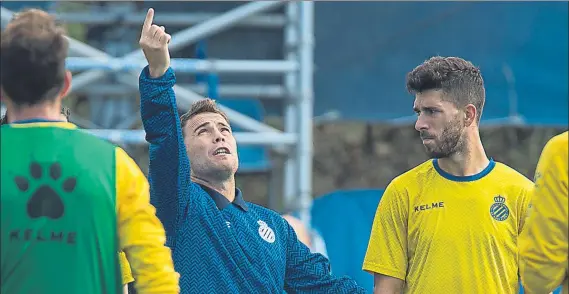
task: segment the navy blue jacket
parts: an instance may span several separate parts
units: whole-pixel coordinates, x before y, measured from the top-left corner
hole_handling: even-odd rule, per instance
[[[183,293],[281,293],[285,291],[289,293],[366,293],[349,277],[335,277],[331,275],[328,260],[320,254],[312,254],[306,246],[300,242],[291,226],[276,212],[243,200],[239,189],[232,204],[224,197],[205,187],[192,182],[190,178],[190,162],[186,154],[173,86],[176,80],[173,70],[169,69],[162,77],[155,79],[151,78],[146,67],[140,75],[139,84],[141,99],[141,113],[150,152],[149,180],[151,188],[151,203],[156,207],[157,213],[166,230],[167,244],[172,250],[175,267],[180,274],[180,286]]]

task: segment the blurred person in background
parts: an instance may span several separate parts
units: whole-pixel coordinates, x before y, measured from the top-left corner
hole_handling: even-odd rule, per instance
[[[479,124],[485,101],[485,90],[481,71],[470,62],[456,57],[433,57],[409,72],[406,81],[409,92],[415,95],[414,107],[417,117],[415,128],[419,133],[427,153],[432,159],[397,177],[386,188],[376,212],[363,269],[374,274],[374,293],[498,293],[517,294],[519,289],[518,272],[518,237],[522,230],[530,198],[531,181],[516,171],[487,157],[479,135]]]
[[[69,45],[62,28],[57,25],[54,18],[44,11],[32,9],[14,15],[1,37],[0,60],[0,81],[2,98],[8,108],[1,134],[1,220],[1,293],[123,293],[120,270],[118,248],[127,250],[136,276],[139,293],[178,293],[178,275],[174,271],[169,249],[164,246],[165,234],[162,226],[149,202],[148,184],[143,174],[134,162],[122,149],[80,130],[74,125],[67,122],[68,111],[61,108],[62,101],[70,89],[71,73],[64,68]]]
[[[312,244],[310,234],[308,230],[301,220],[291,215],[287,214],[281,216],[289,223],[289,225],[292,227],[296,234],[299,240],[300,241],[308,247],[311,248]]]
[[[122,250],[119,253],[119,260],[122,274],[123,294],[128,294],[128,284],[134,281],[131,269],[125,254]],[[61,121],[68,122],[70,115],[70,109],[66,107],[61,107],[60,118]],[[6,113],[0,121],[0,125],[8,124],[9,122],[8,113]]]
[[[140,44],[149,65],[142,71],[139,81],[141,100],[141,115],[149,147],[150,158],[149,175],[152,203],[157,207],[157,214],[164,224],[167,235],[167,245],[172,248],[175,266],[180,273],[180,285],[182,293],[201,293],[206,289],[211,293],[334,293],[366,293],[351,278],[331,276],[328,260],[320,254],[312,254],[307,246],[300,242],[292,227],[276,212],[245,201],[240,190],[235,187],[235,174],[238,168],[237,145],[225,112],[221,111],[212,99],[204,99],[193,103],[187,113],[179,117],[173,88],[176,79],[170,64],[168,45],[171,37],[166,33],[164,28],[153,24],[154,10],[150,8],[141,32]]]
[[[309,248],[311,252],[315,253],[319,253],[328,258],[326,246],[324,241],[321,235],[317,231],[312,228],[307,228],[300,219],[290,214],[281,215],[289,224],[293,229],[297,235],[298,239]]]
[[[569,269],[568,260],[568,209],[569,204],[568,193],[568,152],[569,136],[567,131],[552,138],[543,149],[535,174],[535,185],[532,194],[532,204],[526,225],[520,237],[520,275],[525,292],[529,294],[549,293],[562,284],[562,293],[569,293],[568,274]]]

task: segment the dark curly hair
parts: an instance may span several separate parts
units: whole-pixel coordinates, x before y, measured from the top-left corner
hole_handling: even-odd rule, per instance
[[[62,107],[61,110],[61,114],[65,116],[67,120],[68,121],[69,121],[70,113],[70,109],[66,107]],[[3,125],[8,123],[8,113],[6,113],[2,118],[0,121],[0,125]]]
[[[412,94],[420,93],[431,90],[440,90],[443,94],[443,99],[453,103],[458,107],[463,107],[469,104],[475,105],[477,112],[477,122],[481,121],[480,120],[485,102],[485,93],[484,82],[479,68],[475,66],[470,62],[458,57],[444,57],[436,56],[427,60],[407,74],[406,81],[407,90]]]

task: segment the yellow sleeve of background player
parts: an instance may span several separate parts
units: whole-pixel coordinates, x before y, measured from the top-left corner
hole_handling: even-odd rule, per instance
[[[129,263],[124,252],[120,250],[119,255],[119,260],[121,268],[122,276],[122,284],[125,285],[129,283],[134,281]]]
[[[523,230],[528,217],[531,205],[531,200],[533,188],[534,184],[528,179],[523,179],[528,182],[524,184],[522,190],[519,192],[521,193],[520,200],[520,204],[518,207],[519,211],[518,230],[519,235]]]
[[[158,293],[162,294],[179,293],[179,287],[178,282],[179,276],[174,269],[170,250],[165,245],[165,230],[155,214],[155,209],[149,202],[149,183],[137,165],[122,149],[116,147],[116,178],[118,227],[120,242],[120,247],[126,254],[129,263],[136,279],[136,288],[139,293]]]
[[[520,274],[526,293],[550,293],[567,278],[568,262],[568,173],[568,134],[566,132],[551,139],[545,147],[543,151],[536,170],[536,181],[532,196],[532,207],[525,227],[519,239],[520,255]]]
[[[373,224],[369,242],[363,265],[363,270],[374,273],[390,276],[405,281],[407,270],[407,232],[408,204],[407,197],[398,192],[393,182],[386,189],[377,208]]]

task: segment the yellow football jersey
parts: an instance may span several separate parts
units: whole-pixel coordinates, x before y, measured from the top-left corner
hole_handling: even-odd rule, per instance
[[[532,195],[532,207],[527,221],[527,225],[520,237],[520,274],[526,293],[548,293],[563,283],[563,293],[569,293],[569,284],[567,274],[569,270],[568,257],[568,212],[569,208],[568,197],[568,170],[569,136],[566,132],[552,138],[544,148],[536,170],[535,185]]]
[[[518,293],[518,236],[522,229],[529,202],[532,181],[505,165],[491,160],[487,168],[477,175],[461,177],[451,175],[443,171],[438,165],[437,160],[430,160],[394,179],[385,190],[377,210],[363,267],[366,271],[394,277],[405,281],[404,293],[460,293],[511,294]]]

